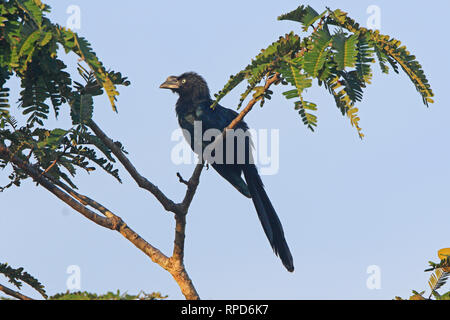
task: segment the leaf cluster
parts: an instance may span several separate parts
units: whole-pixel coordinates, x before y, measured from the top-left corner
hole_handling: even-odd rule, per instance
[[[38,292],[46,299],[48,298],[43,285],[35,278],[25,271],[22,267],[18,268],[14,268],[10,266],[6,263],[0,263],[0,274],[3,274],[8,280],[11,283],[18,289],[20,290],[23,284],[23,282],[27,284],[33,288]]]
[[[372,65],[377,60],[382,72],[388,74],[390,65],[396,74],[401,69],[409,76],[426,105],[433,102],[433,93],[421,66],[414,56],[398,40],[360,26],[344,12],[338,9],[333,11],[328,8],[320,14],[309,6],[302,6],[288,13],[280,16],[278,20],[288,20],[301,23],[303,32],[312,31],[309,35],[303,38],[293,32],[281,37],[259,53],[246,68],[231,77],[224,87],[216,94],[212,109],[227,94],[241,83],[247,79],[247,88],[241,96],[239,106],[254,91],[253,98],[259,98],[262,106],[266,98],[270,98],[272,91],[265,92],[259,83],[277,73],[281,75],[281,84],[292,87],[283,93],[286,98],[294,100],[294,105],[305,125],[312,130],[317,126],[316,104],[305,99],[305,93],[312,85],[312,80],[317,80],[318,85],[323,87],[332,95],[339,110],[350,119],[350,123],[356,128],[360,138],[364,136],[359,125],[357,102],[362,101],[364,88],[371,83],[373,74]]]
[[[50,11],[50,7],[38,0],[10,0],[0,2],[0,143],[10,149],[21,160],[31,161],[55,181],[64,181],[74,187],[71,177],[75,176],[77,167],[90,172],[98,166],[120,181],[117,169],[113,168],[114,159],[110,151],[89,129],[88,125],[92,118],[94,106],[93,97],[106,93],[114,111],[117,111],[116,102],[118,94],[117,85],[129,85],[129,81],[119,73],[106,69],[96,55],[88,41],[71,30],[53,23],[44,15]],[[26,123],[21,124],[11,115],[8,82],[14,76],[20,80],[21,89],[18,108],[27,118]],[[72,76],[66,71],[67,67],[58,56],[61,50],[76,54],[81,62],[78,67],[79,74],[83,80],[83,84],[72,80]],[[69,107],[73,127],[63,129],[59,128],[46,128],[46,121],[51,113],[57,118],[62,107]],[[7,186],[0,187],[0,191],[19,183],[27,176],[18,168],[14,166]],[[8,159],[0,159],[0,168],[4,168],[10,163]]]
[[[439,263],[429,262],[430,268],[426,269],[425,272],[432,272],[429,279],[428,283],[431,292],[428,298],[434,297],[436,301],[437,300],[450,300],[450,291],[442,294],[438,292],[447,282],[450,275],[450,248],[449,248],[439,250],[438,256],[443,259]],[[413,295],[408,299],[413,300],[426,300],[427,298],[424,297],[425,291],[420,292],[413,290]],[[397,300],[403,300],[399,297],[396,297]],[[445,252],[447,254],[442,254],[441,252]]]

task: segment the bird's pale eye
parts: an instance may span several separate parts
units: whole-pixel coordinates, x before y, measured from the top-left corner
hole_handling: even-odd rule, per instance
[[[182,84],[184,84],[186,83],[186,79],[182,79],[181,83],[182,81]]]

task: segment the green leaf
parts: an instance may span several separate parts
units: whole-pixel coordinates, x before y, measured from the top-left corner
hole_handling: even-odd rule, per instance
[[[317,105],[314,103],[302,100],[303,101],[300,101],[296,102],[296,109],[298,110],[304,124],[312,131],[314,131],[314,127],[318,126],[317,125],[317,118],[318,117],[313,114],[306,111],[307,110],[317,111]]]
[[[15,0],[16,3],[36,25],[40,30],[42,24],[43,18],[42,7],[39,6],[35,0]]]
[[[307,7],[303,5],[294,10],[286,14],[284,14],[278,17],[278,20],[289,20],[299,22],[303,25],[303,31],[307,31],[307,29],[319,19],[320,19],[328,12],[326,11],[319,15],[318,12],[308,5]]]
[[[81,124],[87,124],[90,119],[92,118],[93,114],[93,99],[91,94],[74,94],[72,99],[70,103],[71,105],[71,113],[70,113],[72,120],[73,125]]]
[[[13,268],[6,263],[0,263],[0,274],[3,274],[8,280],[11,283],[19,289],[21,289],[23,283],[21,282],[23,281],[34,289],[46,299],[47,297],[44,287],[38,280],[25,271],[23,267],[17,268]]]
[[[374,51],[369,44],[368,38],[368,34],[364,33],[365,34],[360,35],[359,41],[357,42],[357,46],[358,54],[357,52],[356,70],[358,77],[362,83],[366,83],[370,84],[372,77],[372,70],[370,64],[375,62],[373,55]]]
[[[0,118],[2,118],[9,115],[9,107],[10,109],[9,100],[9,93],[10,89],[8,88],[1,88],[0,86]]]
[[[55,129],[51,131],[47,131],[47,136],[44,140],[37,143],[37,148],[49,147],[54,150],[58,149],[60,146],[61,142],[64,137],[69,131],[68,131],[61,129]]]
[[[24,56],[26,55],[28,56],[31,51],[34,50],[34,46],[36,41],[40,38],[41,34],[40,30],[35,30],[37,31],[32,32],[23,43],[20,49],[19,54],[20,56]]]
[[[81,94],[80,109],[80,122],[84,124],[85,124],[92,118],[93,114],[93,100],[92,95],[88,94],[83,94],[82,96]]]
[[[295,109],[298,110],[303,122],[310,130],[314,131],[314,129],[317,125],[317,117],[311,113],[305,110],[317,111],[317,105],[313,103],[304,100],[302,95],[304,90],[312,86],[312,79],[302,72],[301,69],[303,58],[300,56],[294,59],[286,58],[282,60],[286,63],[279,68],[279,71],[286,82],[294,86],[294,89],[283,92],[283,95],[288,99],[298,98],[299,100],[295,102]]]
[[[359,100],[359,95],[363,96],[362,95],[362,89],[360,93],[359,90],[355,84],[352,84],[352,81],[356,81],[354,76],[349,75],[344,72],[339,72],[339,75],[337,75],[333,78],[328,80],[326,86],[335,99],[336,105],[341,111],[343,115],[347,115],[350,120],[351,125],[357,129],[358,134],[361,139],[365,137],[359,124],[360,119],[358,115],[358,108],[355,107],[355,101]],[[344,78],[343,80],[341,76]]]

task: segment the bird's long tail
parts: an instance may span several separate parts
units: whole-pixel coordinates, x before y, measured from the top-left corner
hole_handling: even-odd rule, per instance
[[[260,221],[263,227],[265,233],[276,255],[280,257],[281,261],[288,271],[293,272],[294,270],[293,259],[290,251],[284,236],[282,225],[265,190],[261,179],[254,164],[246,164],[243,170],[246,181]]]

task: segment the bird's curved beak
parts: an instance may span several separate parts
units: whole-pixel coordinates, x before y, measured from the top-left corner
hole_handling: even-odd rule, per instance
[[[180,88],[179,87],[179,82],[176,76],[171,76],[167,78],[165,82],[160,85],[160,88],[167,89],[172,89],[172,90]]]

